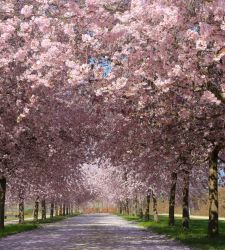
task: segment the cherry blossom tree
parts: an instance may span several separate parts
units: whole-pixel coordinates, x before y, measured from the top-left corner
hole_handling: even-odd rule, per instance
[[[23,1],[10,0],[6,3],[0,0],[0,75],[1,104],[0,109],[0,165],[0,228],[4,227],[4,207],[6,182],[8,178],[9,197],[18,201],[22,212],[24,199],[36,196],[36,217],[40,198],[42,202],[42,217],[45,218],[45,201],[51,202],[51,211],[56,203],[65,210],[66,204],[83,202],[99,197],[123,204],[129,213],[129,201],[136,200],[137,196],[147,199],[148,207],[150,192],[153,199],[155,215],[157,221],[156,196],[169,196],[169,224],[174,225],[174,211],[176,188],[183,190],[177,196],[177,200],[183,200],[183,229],[189,229],[189,189],[199,193],[203,192],[207,176],[206,171],[208,162],[209,176],[209,224],[208,233],[212,238],[218,234],[218,160],[224,153],[224,59],[225,53],[223,40],[225,29],[224,17],[225,5],[223,0],[205,1],[192,1],[140,0],[126,1],[112,0],[107,2],[100,0],[74,1],[69,0]],[[13,195],[12,190],[16,187],[17,192]],[[94,164],[96,159],[100,159],[98,164]]]

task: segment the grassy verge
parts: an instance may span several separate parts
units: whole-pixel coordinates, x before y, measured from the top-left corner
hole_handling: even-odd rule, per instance
[[[59,216],[51,218],[47,218],[46,220],[41,220],[41,219],[36,222],[30,221],[25,221],[25,223],[23,224],[7,224],[3,230],[0,230],[0,238],[10,235],[19,233],[32,230],[40,227],[42,224],[51,223],[57,222],[71,217],[77,216],[79,214],[73,214],[75,215],[65,216]]]
[[[68,218],[74,217],[80,214],[72,214],[74,215],[61,216],[57,216],[52,218],[48,218],[45,220],[39,219],[37,223],[35,224],[44,224],[57,222]]]
[[[4,229],[2,230],[0,230],[0,238],[5,237],[5,236],[19,233],[35,229],[39,227],[40,226],[36,223],[29,222],[29,223],[27,222],[23,224],[12,224],[6,225]]]
[[[158,223],[151,221],[153,220],[147,221],[134,216],[122,216],[124,219],[138,223],[139,225],[149,229],[159,234],[164,234],[170,237],[180,241],[185,244],[195,249],[214,250],[220,250],[225,249],[225,221],[219,221],[220,236],[215,239],[209,239],[207,236],[207,231],[208,221],[203,219],[192,219],[190,222],[190,230],[186,231],[182,231],[181,224],[182,219],[177,217],[176,222],[174,227],[168,227],[168,216],[160,216],[160,222]]]

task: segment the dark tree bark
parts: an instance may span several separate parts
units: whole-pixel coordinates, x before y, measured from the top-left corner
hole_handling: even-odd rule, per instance
[[[145,219],[149,221],[150,219],[150,192],[148,192],[146,198],[146,206],[145,215]]]
[[[143,208],[143,202],[144,201],[140,200],[139,205],[139,217],[142,218],[144,217]]]
[[[177,177],[177,173],[175,172],[174,171],[171,175],[171,180],[172,180],[170,192],[169,205],[169,223],[168,221],[169,226],[174,226],[175,222],[174,216],[175,206],[175,201],[176,189]]]
[[[69,213],[69,209],[67,205],[66,210],[66,214],[68,217]]]
[[[54,202],[51,202],[50,209],[50,218],[53,218],[54,216]]]
[[[209,213],[208,232],[208,236],[212,238],[218,236],[219,232],[218,217],[218,164],[218,155],[220,150],[218,146],[217,145],[212,151],[209,156],[209,179],[208,183],[209,193]]]
[[[66,214],[66,207],[64,202],[63,204],[63,216],[67,215]]]
[[[134,210],[136,217],[138,214],[138,198],[136,194],[135,198],[134,203],[135,201],[135,206],[134,208],[135,212]]]
[[[153,190],[152,192],[153,206],[154,221],[157,222],[159,221],[158,213],[157,208],[157,199],[155,194]]]
[[[184,230],[188,230],[189,228],[189,177],[190,179],[189,173],[188,171],[184,171],[184,175],[183,192],[182,191],[183,196],[182,209],[183,211],[182,216],[183,214],[182,222],[182,226]]]
[[[45,199],[42,199],[41,204],[42,218],[42,220],[46,220],[46,203]]]
[[[35,201],[34,210],[34,221],[37,222],[38,220],[39,206],[39,197],[37,197]]]
[[[4,229],[4,225],[5,213],[5,204],[6,188],[6,178],[4,177],[0,177],[0,230],[3,229]]]
[[[19,224],[23,224],[24,222],[24,201],[22,198],[19,203]]]
[[[62,203],[60,203],[59,210],[59,216],[62,216],[63,214],[63,207]]]
[[[126,198],[125,205],[125,213],[129,215],[130,211],[129,210],[129,200],[130,199]]]
[[[68,215],[72,214],[71,213],[71,207],[69,203],[68,205]]]
[[[122,214],[123,210],[122,203],[120,201],[119,206],[119,213]]]
[[[57,203],[55,203],[55,216],[59,216],[59,208]]]

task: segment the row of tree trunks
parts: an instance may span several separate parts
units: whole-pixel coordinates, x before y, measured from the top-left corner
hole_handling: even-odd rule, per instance
[[[23,224],[24,222],[24,200],[21,200],[19,203],[19,224]],[[43,220],[47,219],[46,218],[46,203],[44,199],[43,199],[41,203],[42,219]],[[38,212],[39,208],[38,199],[35,201],[34,212],[34,220],[37,221],[38,219]],[[51,203],[50,212],[50,218],[53,218],[54,214],[54,203]]]
[[[50,218],[52,218],[54,217],[54,213],[55,211],[55,216],[67,216],[73,214],[73,211],[72,206],[66,206],[66,204],[65,203],[58,205],[53,202],[51,202],[50,207]],[[45,199],[42,199],[41,202],[41,218],[42,220],[46,220],[47,216],[46,202]],[[39,207],[39,198],[37,198],[35,202],[34,209],[34,221],[38,221]],[[24,209],[24,204],[23,206],[23,211]]]
[[[151,190],[149,190],[149,191],[147,194],[145,199],[141,199],[137,197],[137,194],[134,199],[135,200],[129,200],[127,199],[123,202],[119,202],[118,207],[118,212],[121,214],[130,214],[138,216],[142,218],[145,218],[145,220],[149,220],[150,218],[150,199],[152,194],[153,204],[153,209],[154,221],[159,221],[157,206],[157,199],[155,193]],[[144,210],[144,214],[143,212]]]
[[[215,237],[219,234],[218,211],[218,157],[220,150],[224,147],[219,146],[215,146],[211,153],[209,155],[209,179],[208,183],[209,193],[209,211],[208,234],[209,237]],[[189,230],[189,222],[190,218],[189,211],[189,190],[190,174],[189,170],[183,170],[183,175],[184,173],[182,195],[183,195],[182,204],[182,226],[184,230]],[[168,222],[169,226],[174,226],[175,222],[174,216],[175,210],[176,191],[177,177],[177,173],[173,172],[171,175],[171,185],[169,201],[169,220]],[[140,205],[136,195],[134,201],[135,206],[134,210],[136,215],[143,217],[143,201]],[[153,206],[154,220],[158,222],[157,201],[154,192],[152,192]],[[150,208],[149,210],[150,202],[150,196],[148,193],[146,199],[145,219],[149,221],[149,216]],[[120,203],[119,210],[120,213],[126,212],[129,213],[128,199],[124,203]]]
[[[124,202],[119,202],[119,213],[122,214],[130,214],[129,202],[128,198],[127,200],[126,198]]]
[[[209,213],[208,232],[208,236],[211,238],[218,236],[219,232],[219,225],[218,202],[218,157],[220,150],[224,147],[217,145],[213,149],[209,155],[209,178],[208,182],[209,196]],[[184,171],[184,175],[183,198],[183,216],[182,225],[184,230],[190,229],[189,228],[189,184],[190,174],[188,171]],[[172,182],[170,194],[169,207],[169,225],[174,226],[174,217],[175,199],[176,187],[177,177],[177,173],[173,172],[171,176]]]
[[[209,214],[208,233],[209,237],[213,237],[217,236],[219,232],[218,213],[218,156],[220,149],[217,145],[212,151],[209,156]],[[183,216],[182,225],[185,230],[189,228],[189,173],[190,172],[186,171],[184,176],[183,197]],[[170,192],[169,205],[169,225],[174,225],[174,219],[175,197],[176,191],[177,173],[173,172],[171,177],[172,179],[172,183]],[[1,176],[0,179],[0,229],[4,229],[5,207],[6,183],[5,177]],[[56,214],[63,215],[69,214],[69,208],[64,204],[60,204],[59,209],[56,205]],[[24,223],[24,202],[22,199],[19,204],[19,223]],[[153,200],[153,207],[154,217],[157,222],[158,220],[157,205],[157,201],[155,196],[153,192],[152,196]],[[39,197],[36,198],[34,209],[34,221],[38,221],[39,201]],[[129,201],[127,198],[125,202],[120,208],[120,211],[123,210],[129,215]],[[41,204],[42,208],[42,219],[46,219],[46,207],[45,200],[42,200]],[[150,199],[151,198],[147,197],[147,205],[146,214],[149,219],[149,209]],[[54,204],[51,205],[50,217],[53,217],[54,213]],[[143,216],[142,203],[139,207],[139,215]],[[135,211],[138,212],[138,201],[136,201]]]
[[[209,213],[208,234],[209,237],[215,237],[219,234],[218,211],[218,155],[222,147],[216,146],[212,151],[209,156],[209,186],[208,184],[209,190]],[[189,230],[189,222],[190,218],[189,211],[189,190],[190,176],[190,172],[186,170],[183,171],[184,176],[183,183],[182,196],[183,194],[182,203],[182,226],[184,230]],[[175,210],[176,189],[177,177],[177,173],[173,172],[171,175],[171,185],[169,201],[169,219],[168,223],[170,226],[174,226],[175,222],[174,216]],[[143,218],[143,204],[138,204],[137,196],[135,196],[135,214]],[[152,192],[153,204],[153,208],[154,220],[158,222],[157,201],[154,192]],[[146,197],[145,219],[149,221],[149,216],[150,208],[149,210],[150,202],[150,198],[149,193]],[[120,204],[120,213],[124,212],[123,211],[123,204]],[[127,200],[126,203],[127,206]]]
[[[189,171],[185,170],[183,172],[184,177],[183,177],[182,202],[182,227],[184,230],[188,230],[189,228],[189,191],[190,175]],[[175,204],[176,192],[177,174],[176,172],[172,172],[171,177],[171,185],[169,201],[169,216],[168,225],[170,226],[174,226],[175,224],[175,215],[174,217],[175,209]]]
[[[5,211],[5,207],[6,187],[6,179],[4,176],[0,176],[0,230],[4,229]],[[53,218],[54,214],[54,210],[55,208],[55,214],[56,216],[61,215],[68,215],[73,214],[73,207],[69,205],[67,207],[65,203],[62,205],[60,205],[60,210],[56,204],[54,208],[54,203],[52,201],[50,209],[50,218]],[[20,197],[19,206],[19,212],[18,216],[19,220],[19,224],[23,224],[24,222],[24,199]],[[33,213],[33,219],[36,223],[38,221],[39,209],[39,197],[37,197],[35,201]],[[45,220],[47,211],[46,208],[46,203],[45,199],[42,199],[41,204],[41,210],[42,220]]]
[[[209,155],[209,179],[208,183],[209,195],[209,213],[208,232],[208,236],[211,238],[218,236],[219,232],[219,226],[218,203],[218,155],[222,147],[216,146]],[[183,216],[182,225],[184,230],[189,229],[189,182],[190,174],[188,171],[184,171],[184,175],[183,198]],[[176,187],[177,177],[177,173],[173,172],[171,176],[172,181],[170,193],[169,206],[169,225],[174,226],[174,215],[175,201]]]

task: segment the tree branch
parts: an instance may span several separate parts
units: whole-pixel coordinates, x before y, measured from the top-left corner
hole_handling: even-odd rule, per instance
[[[219,89],[213,84],[211,83],[213,82],[208,82],[207,86],[207,90],[214,94],[216,98],[222,102],[224,105],[225,103],[225,96],[220,89]]]

